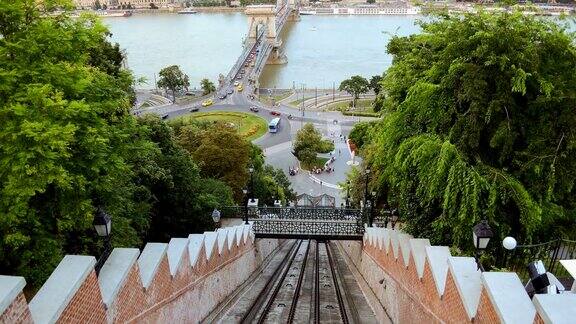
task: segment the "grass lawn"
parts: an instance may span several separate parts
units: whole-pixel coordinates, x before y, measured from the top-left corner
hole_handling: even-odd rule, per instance
[[[353,111],[373,112],[372,105],[373,100],[371,99],[360,99],[356,101],[356,108],[355,110],[351,110],[350,107],[351,100],[337,102],[329,105],[325,108],[326,110],[337,111],[344,111],[348,110]]]
[[[302,168],[306,170],[310,170],[315,167],[318,168],[322,168],[329,159],[324,157],[316,157],[316,161],[309,165],[302,163]]]
[[[213,121],[220,121],[233,124],[237,128],[240,135],[250,141],[260,137],[266,133],[268,128],[268,123],[262,118],[252,114],[237,112],[214,111],[212,112],[205,112],[194,113],[181,117],[184,121],[188,120]]]

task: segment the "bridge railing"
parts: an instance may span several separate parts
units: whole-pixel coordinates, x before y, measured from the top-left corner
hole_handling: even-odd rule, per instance
[[[239,58],[237,60],[235,64],[229,71],[225,79],[224,84],[228,84],[234,79],[241,69],[250,53],[255,49],[257,45],[261,42],[266,31],[267,30],[263,29],[259,31],[258,36],[256,40],[250,47],[246,47]]]
[[[265,207],[251,208],[239,206],[228,206],[220,208],[221,218],[244,218],[247,212],[249,220],[270,219],[301,220],[322,220],[326,221],[335,220],[358,220],[362,222],[368,222],[371,213],[370,209],[337,208],[327,207]]]

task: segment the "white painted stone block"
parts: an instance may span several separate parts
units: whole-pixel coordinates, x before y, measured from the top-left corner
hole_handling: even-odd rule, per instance
[[[425,248],[426,256],[437,290],[439,296],[443,296],[443,294],[445,289],[447,274],[449,266],[448,260],[451,256],[449,248],[445,246],[426,246]],[[480,281],[478,275],[478,282]]]
[[[482,282],[481,277],[481,273],[478,268],[474,258],[470,257],[448,257],[449,270],[455,282],[456,286],[464,305],[466,311],[470,319],[476,316],[477,309],[480,301]]]
[[[144,288],[148,289],[158,270],[160,265],[163,258],[167,253],[167,248],[168,244],[164,243],[147,243],[138,260],[140,275]]]
[[[482,283],[495,309],[499,316],[502,323],[518,324],[527,323],[533,323],[536,312],[535,308],[517,274],[509,272],[482,272]]]
[[[206,255],[207,260],[208,260],[212,257],[212,253],[214,252],[217,239],[218,235],[217,232],[204,232],[204,244]]]
[[[536,294],[533,299],[533,302],[537,311],[545,323],[564,324],[571,324],[576,322],[576,294],[570,293],[564,293],[562,294]]]
[[[399,231],[395,230],[391,230],[390,233],[390,245],[391,245],[394,258],[397,259],[399,256],[399,241],[398,234],[399,236]]]
[[[66,255],[59,264],[29,304],[29,307],[34,323],[55,323],[78,290],[93,270],[97,260],[92,256]]]
[[[115,248],[106,261],[99,273],[98,280],[103,300],[107,307],[110,307],[124,283],[137,259],[140,252],[137,248]]]
[[[22,291],[26,284],[24,277],[12,276],[8,276],[0,275],[0,315],[7,309],[18,296]]]
[[[180,265],[186,251],[186,247],[190,244],[188,238],[172,238],[169,243],[167,253],[170,271],[171,275],[175,276],[178,269]]]
[[[190,264],[193,268],[195,266],[198,260],[199,256],[202,246],[204,246],[204,234],[190,234],[188,237],[189,243],[188,250],[189,252]]]
[[[218,252],[220,255],[224,253],[224,249],[228,248],[227,240],[228,234],[228,228],[221,228],[217,230],[218,237],[217,235],[218,248]]]
[[[410,252],[414,261],[419,278],[423,277],[425,261],[426,259],[426,247],[430,247],[430,241],[427,239],[409,239],[410,248]]]
[[[408,267],[409,262],[410,248],[410,239],[412,239],[412,236],[408,234],[404,233],[399,233],[398,236],[399,243],[405,267]]]

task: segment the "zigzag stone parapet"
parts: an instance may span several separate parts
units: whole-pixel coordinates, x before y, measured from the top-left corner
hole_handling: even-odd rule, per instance
[[[434,322],[457,323],[471,322],[488,323],[574,323],[576,316],[576,294],[568,293],[553,295],[538,295],[531,301],[516,273],[496,272],[480,272],[473,257],[452,257],[448,247],[430,246],[429,241],[425,239],[415,239],[399,230],[380,228],[366,228],[360,259],[349,254],[348,260],[355,263],[362,278],[376,295],[380,302],[372,303],[373,308],[383,307],[385,311],[376,313],[386,313],[388,317],[380,320],[402,323],[415,322]],[[348,244],[338,245],[346,253],[354,253],[355,249]]]
[[[279,246],[279,240],[262,240],[256,241],[250,225],[241,225],[202,234],[192,234],[185,238],[174,238],[168,243],[148,243],[141,254],[138,249],[118,248],[113,250],[97,277],[94,270],[95,257],[66,255],[31,302],[27,304],[22,292],[26,281],[20,277],[0,276],[0,323],[68,323],[73,322],[92,323],[139,322],[199,322],[220,302],[255,271],[260,263]],[[209,295],[213,298],[209,302],[204,298]]]

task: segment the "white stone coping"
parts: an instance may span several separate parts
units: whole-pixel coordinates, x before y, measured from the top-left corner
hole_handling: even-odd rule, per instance
[[[184,256],[184,252],[186,252],[186,248],[189,242],[188,238],[172,238],[168,244],[167,254],[170,271],[171,275],[175,276],[178,269]]]
[[[472,257],[449,257],[448,259],[449,269],[456,286],[464,305],[466,311],[470,319],[475,318],[480,299],[482,283],[481,273],[474,258]]]
[[[399,255],[399,237],[398,239],[399,232],[394,230],[393,230],[391,231],[390,232],[390,243],[391,245],[394,258],[397,259]]]
[[[140,253],[139,249],[133,248],[115,248],[108,258],[100,271],[98,278],[102,298],[107,307],[111,306],[120,290],[126,280]]]
[[[196,264],[200,255],[201,248],[204,246],[204,235],[202,234],[190,234],[188,237],[189,243],[188,248],[190,261],[190,265],[193,267],[197,265]]]
[[[249,237],[254,237],[254,234],[252,230],[252,226],[253,222],[251,222],[248,224],[243,225],[243,229],[244,243],[246,243],[247,242]]]
[[[410,241],[412,238],[412,236],[408,234],[404,233],[399,233],[398,238],[404,262],[405,267],[408,267],[409,263],[410,249]]]
[[[218,250],[219,254],[222,254],[225,248],[228,248],[227,243],[228,232],[228,228],[222,228],[217,230],[218,235],[217,239],[218,245]]]
[[[435,284],[437,291],[439,296],[443,296],[445,289],[447,274],[449,266],[448,260],[451,256],[449,248],[445,246],[426,246],[425,248],[426,258],[428,262]],[[479,282],[479,275],[478,280]]]
[[[22,291],[26,284],[26,280],[22,277],[12,276],[8,276],[0,275],[0,315],[9,307]]]
[[[162,260],[165,256],[167,252],[167,248],[168,244],[164,243],[148,243],[145,247],[140,256],[138,260],[140,275],[144,289],[148,289],[154,278],[154,277],[158,270]]]
[[[205,232],[204,235],[204,240],[205,250],[207,261],[211,258],[214,247],[217,241],[218,236],[218,232]]]
[[[570,260],[560,260],[560,262],[562,265],[575,280],[576,278],[576,259],[572,259]]]
[[[391,234],[389,233],[393,230],[391,229],[384,228],[383,231],[382,242],[382,246],[379,248],[386,252],[386,254],[389,253],[390,249],[390,240]]]
[[[228,235],[227,239],[228,243],[228,249],[231,250],[235,242],[236,244],[236,234],[238,227],[236,226],[232,227],[231,226],[228,230]]]
[[[533,323],[535,318],[536,310],[517,274],[510,272],[482,272],[482,283],[502,323]]]
[[[92,256],[66,255],[59,264],[29,304],[31,315],[34,323],[56,323],[68,304],[93,270],[97,260]]]
[[[427,239],[410,239],[409,241],[411,254],[414,261],[419,278],[423,277],[425,263],[426,257],[426,247],[430,247],[430,241]]]
[[[576,320],[576,294],[570,293],[565,293],[561,294],[536,294],[533,299],[534,306],[545,323],[566,324],[574,323]]]

